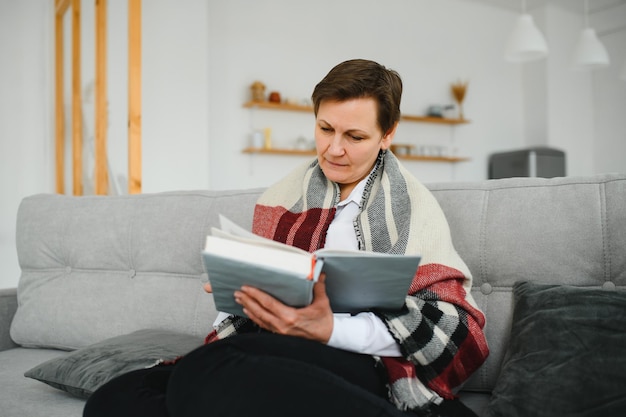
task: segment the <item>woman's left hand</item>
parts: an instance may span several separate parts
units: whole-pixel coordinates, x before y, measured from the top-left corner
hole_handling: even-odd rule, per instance
[[[313,302],[308,306],[301,308],[294,308],[286,305],[270,295],[254,287],[245,286],[234,294],[236,302],[242,305],[245,314],[254,322],[262,328],[278,334],[297,336],[325,343],[330,339],[333,328],[333,315],[325,289],[325,274],[322,274],[313,288]]]

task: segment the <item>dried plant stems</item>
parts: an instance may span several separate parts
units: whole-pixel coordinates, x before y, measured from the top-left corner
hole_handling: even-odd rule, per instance
[[[462,104],[464,100],[467,91],[468,81],[462,81],[460,80],[451,84],[451,92],[459,107],[459,119],[464,119]]]

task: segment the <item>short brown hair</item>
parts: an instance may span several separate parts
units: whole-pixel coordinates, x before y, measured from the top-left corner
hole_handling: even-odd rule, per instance
[[[400,120],[400,104],[402,92],[402,81],[398,73],[370,60],[355,59],[343,62],[334,67],[316,86],[312,95],[315,115],[317,115],[321,102],[325,100],[344,101],[359,98],[372,98],[377,102],[378,112],[378,123],[384,135]]]

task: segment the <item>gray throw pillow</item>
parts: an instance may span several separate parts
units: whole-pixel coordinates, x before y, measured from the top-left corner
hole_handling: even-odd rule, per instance
[[[27,371],[24,376],[35,379],[79,397],[86,398],[99,387],[113,378],[130,371],[151,366],[160,360],[170,360],[185,354],[204,343],[202,339],[195,336],[164,330],[147,329],[108,339],[74,351],[64,356],[47,361]]]
[[[609,416],[626,415],[626,292],[521,282],[514,285],[513,290],[515,304],[512,322],[511,337],[500,374],[485,416],[532,416],[536,417],[559,416]]]

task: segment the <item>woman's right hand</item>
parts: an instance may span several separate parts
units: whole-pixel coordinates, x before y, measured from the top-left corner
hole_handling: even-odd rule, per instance
[[[334,318],[325,288],[325,274],[321,274],[313,289],[313,302],[306,307],[296,308],[286,305],[279,300],[264,292],[254,287],[244,286],[239,290],[235,292],[235,299],[243,308],[244,313],[254,322],[262,328],[277,334],[296,336],[318,341],[322,343],[327,343],[333,332]]]
[[[203,289],[208,293],[212,293],[212,287],[210,283],[211,282],[207,282],[203,285]]]

